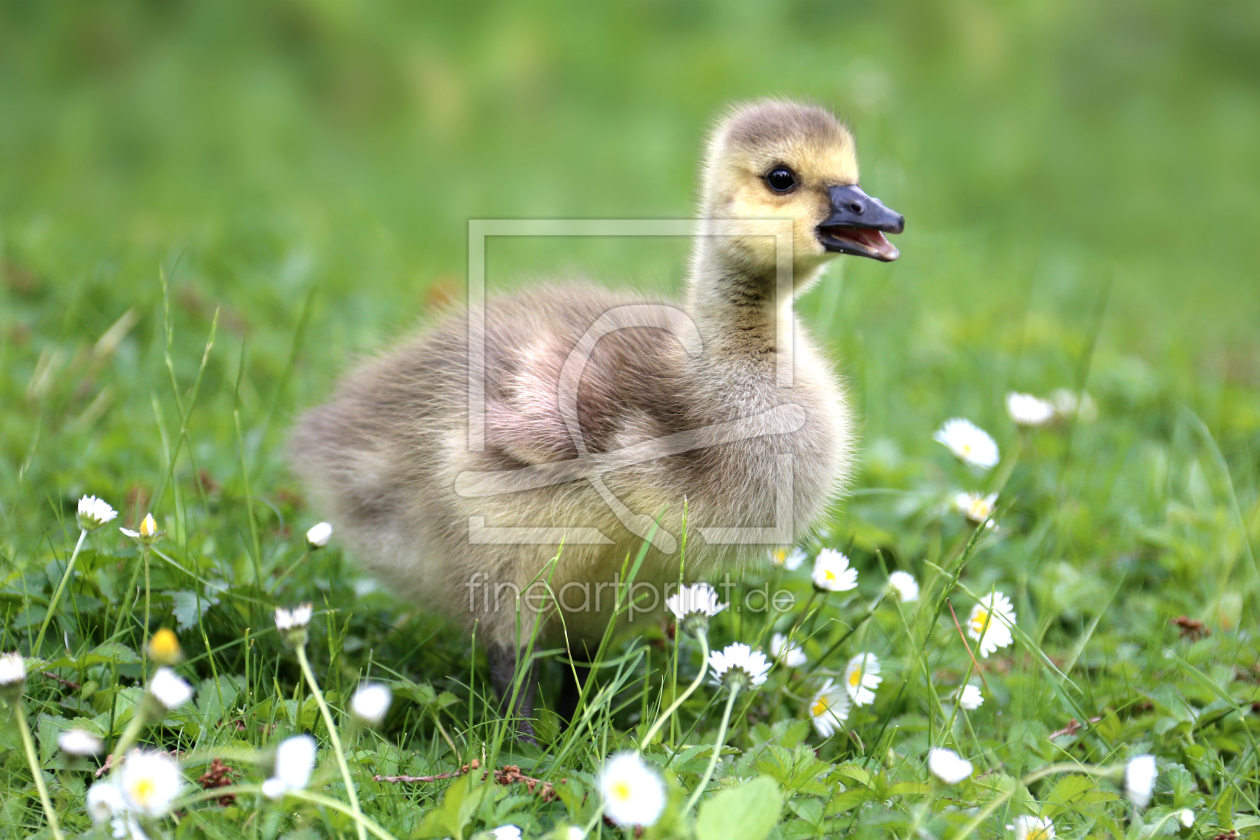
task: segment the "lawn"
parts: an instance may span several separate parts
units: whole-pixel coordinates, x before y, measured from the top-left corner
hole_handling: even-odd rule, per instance
[[[827,837],[1243,837],[1260,830],[1260,247],[1260,6],[1252,2],[823,3],[361,4],[292,1],[269,4],[8,2],[0,10],[0,653],[21,652],[27,679],[0,688],[0,836],[109,837],[84,807],[88,787],[122,776],[161,801],[179,760],[184,781],[173,815],[142,816],[135,830],[174,838],[469,837],[513,824],[527,837]],[[516,743],[493,710],[484,655],[444,621],[399,602],[358,572],[336,536],[314,549],[305,535],[320,520],[289,469],[284,443],[297,413],[325,398],[346,366],[417,328],[465,294],[469,219],[680,219],[692,214],[702,137],[727,103],[769,94],[811,99],[835,109],[855,130],[865,188],[907,216],[896,264],[842,259],[797,308],[846,378],[860,418],[860,462],[850,494],[835,502],[795,571],[770,563],[749,570],[706,632],[712,651],[740,641],[770,654],[773,634],[791,634],[801,653],[740,693],[705,683],[683,698],[703,664],[701,641],[664,619],[637,637],[611,640],[573,727],[540,710],[538,747]],[[688,252],[681,238],[492,239],[485,264],[491,292],[561,275],[664,291],[679,289]],[[640,749],[649,770],[630,773],[636,793],[664,780],[664,813],[640,830],[601,820],[609,758]],[[830,726],[816,715],[818,693],[862,653],[878,658],[881,682]],[[932,437],[950,417],[968,418],[995,438],[1001,459],[990,470],[966,465]],[[1089,401],[1038,426],[1018,425],[1007,411],[1008,392],[1048,397],[1062,389]],[[1011,643],[983,655],[970,620],[994,591],[1010,598]],[[825,549],[844,551],[857,571],[856,589],[818,593],[810,569]],[[388,686],[393,700],[381,722],[357,721],[351,698],[363,680]],[[81,531],[75,506],[91,493],[120,513],[93,533]],[[972,523],[955,504],[958,493],[997,494],[989,526]],[[107,747],[91,757],[57,746],[64,730],[87,730]],[[784,611],[748,609],[749,594],[768,586],[795,595]],[[278,787],[275,765],[300,766],[314,736],[315,775]],[[313,604],[307,631],[277,629],[274,610]],[[148,750],[116,772],[101,770],[107,754],[135,744]],[[892,572],[913,575],[920,593],[909,601],[888,588]],[[162,660],[193,688],[190,699],[153,674]],[[1141,756],[1154,756],[1155,788],[1144,800]],[[160,539],[131,539],[150,511]],[[558,689],[560,666],[545,671],[544,690]]]

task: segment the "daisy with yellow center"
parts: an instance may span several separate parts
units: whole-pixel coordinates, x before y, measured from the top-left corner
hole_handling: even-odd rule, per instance
[[[125,535],[144,545],[150,545],[157,542],[166,532],[158,530],[156,522],[152,514],[147,513],[137,530],[122,528],[118,529]]]
[[[876,690],[882,681],[880,674],[881,667],[878,658],[872,653],[860,653],[849,661],[845,674],[845,688],[855,705],[861,706],[873,703]]]
[[[984,524],[986,528],[994,528],[995,524],[991,518],[995,510],[997,494],[995,493],[984,495],[974,492],[963,492],[956,495],[954,501],[955,508],[970,522],[977,525]]]
[[[615,755],[607,761],[599,777],[599,784],[603,799],[605,815],[618,826],[651,826],[658,820],[665,805],[665,786],[661,778],[638,754],[626,752]]]
[[[799,548],[791,547],[789,548],[779,548],[772,551],[770,555],[771,562],[775,565],[783,568],[787,571],[795,571],[801,566],[806,558],[805,552]]]
[[[183,781],[178,764],[166,754],[161,752],[136,750],[129,754],[121,770],[120,786],[129,810],[150,818],[162,817],[168,813],[181,790]]]
[[[724,686],[735,692],[751,687],[755,688],[765,683],[772,664],[760,651],[754,651],[748,645],[741,643],[733,643],[718,651],[712,652],[709,656],[709,666],[712,672],[711,681],[714,686]]]
[[[1048,818],[1025,816],[1018,816],[1014,818],[1013,825],[1008,827],[1014,831],[1016,840],[1052,840],[1056,836],[1052,821]]]
[[[847,719],[851,706],[850,698],[844,687],[836,685],[833,680],[828,679],[814,696],[809,707],[810,718],[818,734],[825,738],[831,737]]]
[[[812,575],[813,582],[818,589],[826,591],[845,591],[853,589],[857,586],[857,573],[855,569],[851,568],[849,559],[842,553],[834,549],[826,548],[821,551],[816,559]]]
[[[996,466],[1000,459],[999,451],[996,443],[990,435],[966,419],[960,418],[953,418],[946,421],[933,436],[935,440],[948,448],[957,458],[970,465],[986,469]]]
[[[1001,591],[994,591],[974,606],[967,623],[967,632],[971,638],[979,641],[979,651],[981,656],[986,658],[996,650],[1010,645],[1013,641],[1012,627],[1016,624],[1016,616],[1010,601]]]

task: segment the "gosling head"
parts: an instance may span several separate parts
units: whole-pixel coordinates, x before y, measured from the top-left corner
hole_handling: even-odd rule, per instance
[[[733,257],[746,269],[757,273],[774,272],[777,247],[773,236],[750,234],[750,224],[743,220],[791,219],[793,234],[793,259],[798,285],[807,282],[825,261],[838,254],[850,254],[887,262],[897,259],[899,252],[883,235],[904,230],[904,217],[861,190],[853,135],[830,113],[822,108],[775,100],[763,100],[736,108],[719,124],[711,139],[706,165],[703,198],[707,232],[720,238],[726,257]]]

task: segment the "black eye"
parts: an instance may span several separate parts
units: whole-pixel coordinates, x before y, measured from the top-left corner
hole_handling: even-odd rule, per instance
[[[796,184],[796,178],[794,174],[789,168],[779,166],[771,170],[765,177],[766,182],[774,191],[784,193],[790,191]]]

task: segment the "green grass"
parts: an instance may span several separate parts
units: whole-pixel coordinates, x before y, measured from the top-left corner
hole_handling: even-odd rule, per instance
[[[192,783],[217,756],[249,787],[267,777],[266,755],[286,734],[312,732],[321,744],[312,794],[348,802],[317,701],[271,619],[274,606],[315,603],[308,655],[339,729],[350,692],[366,676],[391,685],[395,703],[382,729],[341,733],[364,814],[395,838],[464,836],[512,822],[534,837],[596,816],[595,776],[607,755],[633,746],[700,666],[694,642],[669,640],[664,625],[609,647],[582,726],[561,732],[543,711],[540,749],[513,745],[491,709],[484,661],[456,631],[368,586],[338,545],[308,553],[302,534],[314,521],[282,457],[292,416],[323,398],[352,357],[390,342],[463,291],[468,218],[674,218],[690,214],[701,136],[725,102],[771,93],[813,98],[842,112],[857,133],[865,187],[909,219],[895,265],[845,261],[799,307],[847,377],[862,420],[862,465],[852,496],[837,504],[819,543],[848,551],[861,573],[857,592],[812,599],[808,573],[751,572],[738,598],[770,579],[799,596],[786,614],[728,610],[714,619],[708,642],[766,645],[772,631],[799,625],[810,666],[775,670],[764,687],[738,696],[723,756],[697,814],[683,807],[706,767],[727,698],[706,685],[685,702],[659,741],[646,755],[667,777],[671,807],[647,836],[764,836],[756,818],[783,800],[771,837],[998,836],[1017,814],[1051,816],[1061,837],[1136,835],[1144,826],[1198,838],[1260,825],[1256,537],[1260,536],[1260,203],[1259,13],[1254,3],[1070,2],[1018,4],[663,3],[430,9],[379,4],[4,4],[0,24],[0,647],[33,657],[24,702],[53,806],[68,837],[90,830],[82,799],[91,774],[56,752],[56,731],[82,725],[115,743],[135,715],[145,676],[143,612],[179,633],[196,699],[139,732],[144,745],[181,751]],[[488,264],[492,289],[563,272],[676,289],[685,242],[492,241]],[[160,826],[179,838],[355,837],[354,821],[331,805],[241,793],[231,807],[203,801]],[[974,669],[955,626],[992,587],[1009,594],[1019,618],[1015,644],[979,661],[985,705],[955,716],[941,701]],[[77,538],[74,503],[85,492],[110,500],[130,528],[150,509],[166,532],[145,578],[139,550],[111,527],[87,538],[40,650],[31,650]],[[804,708],[823,679],[864,649],[881,657],[884,683],[829,741],[812,732]],[[0,824],[15,837],[51,836],[11,710],[0,716]],[[1005,416],[1004,393],[1087,390],[1099,404],[1097,420],[1020,433]],[[968,416],[997,437],[1003,462],[987,476],[962,468],[930,435],[949,416]],[[1141,752],[1158,756],[1160,776],[1152,806],[1137,817],[1113,777],[1042,770],[1061,764],[1114,768]],[[999,490],[998,531],[979,538],[946,502],[959,490]],[[928,746],[949,745],[975,764],[976,776],[955,788],[932,781],[924,762]],[[553,783],[558,800],[458,771],[471,760]],[[919,602],[870,608],[892,569],[912,571],[925,589]],[[373,782],[376,775],[447,776],[424,783]],[[1202,620],[1207,634],[1195,639],[1170,621]],[[1193,829],[1164,818],[1181,807],[1196,811]]]

